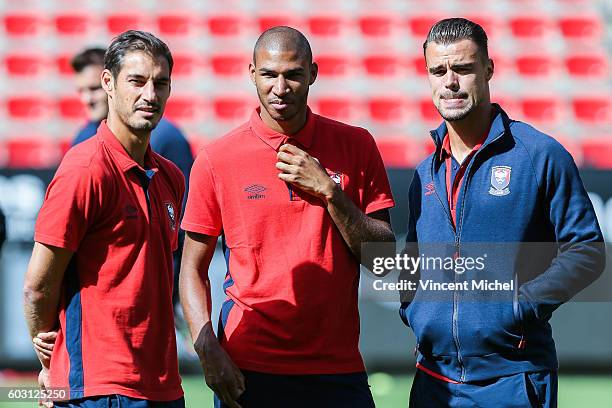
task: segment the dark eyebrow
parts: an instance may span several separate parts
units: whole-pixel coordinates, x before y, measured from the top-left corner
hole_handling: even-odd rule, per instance
[[[127,79],[133,79],[142,80],[146,80],[146,77],[142,75],[136,74],[128,74],[127,77]],[[154,78],[155,81],[163,81],[167,82],[171,79],[170,78],[166,76],[162,76],[164,77]]]
[[[439,70],[444,68],[444,66],[442,65],[436,65],[438,66],[430,67],[428,70],[429,73],[433,73]]]
[[[460,64],[452,64],[451,67],[453,69],[469,69],[473,67],[474,65],[474,63],[464,63]]]

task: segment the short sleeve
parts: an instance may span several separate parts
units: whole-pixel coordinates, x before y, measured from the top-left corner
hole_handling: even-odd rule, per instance
[[[365,145],[366,153],[366,167],[364,177],[364,187],[362,207],[363,211],[368,214],[384,209],[390,208],[395,205],[387,175],[382,158],[372,135],[367,132]]]
[[[75,253],[89,226],[93,223],[97,207],[95,196],[94,185],[90,172],[87,168],[70,166],[61,166],[47,189],[44,201],[36,221],[34,240],[41,243],[67,249]]]
[[[221,234],[222,226],[221,212],[217,196],[217,191],[214,180],[213,169],[206,150],[202,149],[195,161],[190,175],[189,190],[182,226],[183,230],[213,236],[217,236]]]

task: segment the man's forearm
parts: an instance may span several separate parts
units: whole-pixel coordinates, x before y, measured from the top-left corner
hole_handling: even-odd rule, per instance
[[[55,329],[57,325],[58,312],[58,296],[44,291],[38,291],[27,287],[24,291],[24,313],[30,336],[33,338],[40,332],[47,332]]]
[[[349,199],[339,186],[336,186],[326,199],[327,210],[343,238],[356,258],[361,262],[361,247],[362,243],[371,242],[395,242],[395,237],[388,221],[374,219],[365,214],[357,207],[353,201]]]

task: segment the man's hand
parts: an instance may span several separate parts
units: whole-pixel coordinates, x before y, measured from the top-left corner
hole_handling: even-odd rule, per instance
[[[43,390],[43,391],[48,389],[50,385],[49,378],[49,373],[48,368],[44,367],[43,367],[40,372],[38,376],[38,384],[41,390]],[[39,399],[38,405],[43,406],[47,408],[50,408],[54,406],[52,401],[44,401]]]
[[[277,176],[282,180],[287,182],[316,197],[321,199],[326,203],[333,195],[337,186],[321,165],[318,160],[296,146],[289,144],[284,144],[280,148],[277,154],[278,161],[275,166],[282,172]]]
[[[50,360],[53,350],[54,346],[57,336],[57,332],[53,331],[49,332],[45,332],[39,333],[32,339],[34,347],[44,367],[49,367]]]
[[[204,373],[206,383],[215,393],[221,400],[231,408],[241,408],[237,401],[240,396],[245,390],[245,386],[244,377],[240,370],[234,363],[224,349],[220,346],[218,341],[208,324],[201,331],[199,336],[194,345],[195,350],[199,357]]]

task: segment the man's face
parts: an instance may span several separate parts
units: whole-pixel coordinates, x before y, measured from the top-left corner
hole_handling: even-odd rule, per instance
[[[490,99],[488,83],[493,74],[493,64],[490,59],[486,60],[479,52],[478,47],[474,41],[465,39],[446,45],[433,42],[428,44],[425,55],[429,81],[434,104],[442,117],[448,121],[455,121],[463,119],[477,107],[484,103],[489,103]]]
[[[258,96],[262,107],[272,119],[278,122],[284,122],[289,121],[306,110],[309,86],[314,83],[317,73],[316,64],[312,64],[303,54],[296,51],[273,50],[259,49],[256,54],[256,61],[250,65],[251,78],[257,89]]]
[[[133,132],[150,131],[155,128],[162,117],[166,102],[170,94],[170,73],[168,61],[162,56],[154,57],[145,52],[134,51],[126,54],[122,64],[121,69],[115,79],[108,70],[104,70],[103,79],[109,97],[110,109],[114,111],[122,122]]]
[[[104,68],[99,65],[89,65],[79,72],[75,74],[75,81],[78,93],[81,101],[85,107],[88,118],[91,122],[98,122],[107,117],[108,109],[107,95],[101,84],[101,74]]]

